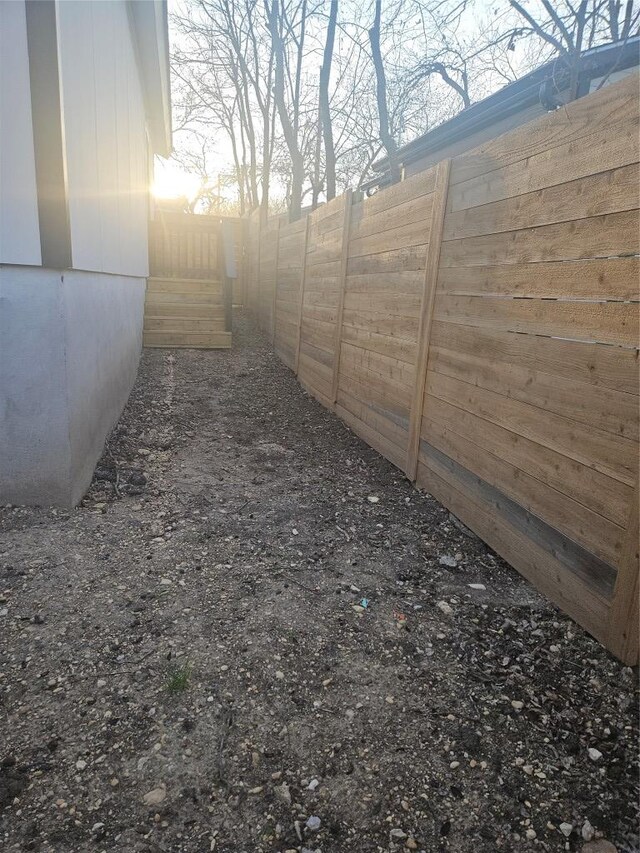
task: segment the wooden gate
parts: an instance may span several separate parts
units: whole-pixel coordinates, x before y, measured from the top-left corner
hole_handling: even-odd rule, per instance
[[[227,348],[231,346],[232,300],[233,282],[237,278],[238,262],[237,253],[243,249],[234,239],[234,227],[237,220],[204,215],[163,212],[150,222],[149,245],[150,276],[147,283],[144,318],[144,346],[153,347]]]

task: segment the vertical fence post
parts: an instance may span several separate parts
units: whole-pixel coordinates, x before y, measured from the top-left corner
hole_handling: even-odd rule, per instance
[[[415,371],[414,389],[410,414],[407,448],[406,473],[410,481],[415,481],[418,463],[425,385],[429,353],[430,338],[442,240],[448,193],[451,160],[447,159],[440,162],[437,167],[429,239],[425,264],[424,284],[419,322]]]
[[[626,531],[614,589],[609,609],[607,645],[611,651],[627,664],[634,665],[638,659],[639,635],[639,566],[639,488],[636,484]]]
[[[308,214],[306,218],[304,241],[299,299],[297,339],[294,367],[295,376],[298,376],[301,341],[303,312],[304,293],[306,278],[306,263],[310,229],[312,214]]]
[[[280,236],[281,221],[279,218],[276,225],[275,242],[276,242],[275,249],[274,279],[273,288],[272,312],[271,323],[271,339],[272,345],[275,349],[276,323],[277,300],[278,282],[278,270],[279,258]]]
[[[333,371],[330,403],[334,409],[337,398],[339,375],[342,330],[346,285],[351,218],[353,203],[353,191],[349,188],[345,194],[345,205],[343,221],[341,259],[339,285],[339,300],[335,334]]]

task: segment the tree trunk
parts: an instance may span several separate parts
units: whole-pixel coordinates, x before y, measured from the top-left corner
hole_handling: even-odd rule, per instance
[[[333,200],[336,194],[336,160],[329,100],[329,88],[337,19],[338,5],[338,0],[331,0],[331,5],[322,67],[320,72],[319,93],[319,108],[325,154],[326,193],[327,201]]]
[[[381,0],[376,0],[375,7],[375,15],[373,27],[368,31],[376,77],[376,94],[379,122],[379,135],[388,157],[389,161],[390,174],[392,183],[399,181],[400,176],[397,158],[397,145],[390,132],[387,99],[387,89],[386,78],[380,45],[380,34]]]
[[[291,198],[289,214],[290,221],[297,221],[301,215],[301,203],[302,187],[304,179],[304,162],[287,108],[285,97],[284,59],[284,45],[280,30],[280,21],[279,0],[273,0],[271,7],[267,7],[268,20],[275,62],[274,69],[274,96],[281,125],[291,160]]]

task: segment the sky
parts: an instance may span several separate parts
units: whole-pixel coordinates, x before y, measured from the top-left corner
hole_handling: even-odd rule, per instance
[[[184,196],[191,200],[196,197],[202,181],[196,174],[190,174],[174,155],[167,160],[157,156],[155,166],[155,178],[153,190],[156,196],[164,198],[173,198]],[[232,159],[230,144],[225,134],[219,134],[218,138],[213,140],[211,185],[217,184],[218,171],[224,173],[230,170]],[[470,6],[466,19],[463,18],[460,30],[463,35],[475,32],[478,18],[493,15],[497,5],[496,0],[476,0]],[[179,37],[171,23],[171,13],[180,12],[188,0],[168,0],[170,20],[170,46],[174,45]],[[188,149],[193,139],[188,130],[180,130],[174,133],[174,149]],[[520,44],[516,43],[516,49],[512,56],[514,68],[524,63],[526,58],[522,55],[523,49]],[[235,200],[236,194],[234,189],[221,190],[223,195],[231,201]],[[498,88],[504,81],[497,80],[494,89]],[[501,8],[500,15],[504,15],[504,8]]]

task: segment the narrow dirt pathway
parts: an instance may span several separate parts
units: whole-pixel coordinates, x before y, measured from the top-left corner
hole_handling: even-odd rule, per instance
[[[280,851],[572,851],[603,835],[623,851],[635,850],[636,679],[477,540],[467,535],[435,501],[414,491],[399,473],[304,393],[248,322],[240,320],[233,352],[146,351],[135,390],[82,505],[74,511],[4,508],[0,512],[0,843],[7,851],[179,851],[237,853]]]

